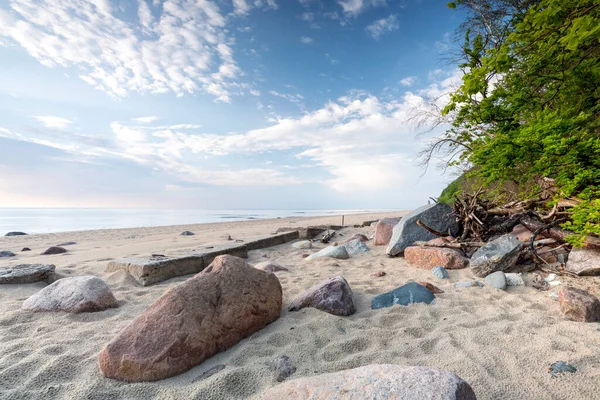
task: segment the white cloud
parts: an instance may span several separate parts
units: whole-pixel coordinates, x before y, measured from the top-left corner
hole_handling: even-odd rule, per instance
[[[272,90],[268,92],[273,96],[285,99],[300,106],[302,108],[304,108],[303,100],[304,98],[302,95],[298,94],[288,94],[282,93]]]
[[[232,0],[233,2],[234,12],[235,14],[244,15],[248,14],[250,7],[246,2],[245,0]]]
[[[230,20],[223,15],[216,0],[187,1],[183,0],[164,0],[160,14],[155,20],[146,0],[138,0],[138,24],[131,24],[117,17],[118,10],[107,0],[42,0],[34,2],[30,0],[10,0],[10,11],[0,9],[0,38],[7,38],[5,45],[18,44],[43,65],[49,67],[75,67],[79,69],[79,77],[89,84],[114,96],[123,97],[130,92],[153,93],[173,92],[180,96],[187,93],[203,92],[215,96],[218,101],[229,102],[236,92],[241,72],[234,59],[231,47],[232,39],[227,25]],[[235,10],[242,15],[250,6],[243,0],[235,0]],[[267,5],[272,7],[277,5],[272,1],[267,1]]]
[[[132,118],[133,121],[140,123],[147,124],[157,121],[159,118],[155,116],[148,116],[146,117],[142,117]]]
[[[397,30],[399,26],[398,18],[394,15],[389,15],[388,17],[375,21],[370,25],[366,27],[366,31],[376,40],[384,34]]]
[[[45,126],[49,128],[64,129],[71,125],[72,121],[61,117],[53,116],[35,116],[34,118],[45,125]]]
[[[370,6],[376,7],[379,6],[386,6],[386,0],[338,0],[338,4],[343,8],[344,13],[356,15],[360,13]]]
[[[414,76],[409,76],[404,78],[399,81],[400,85],[409,87],[416,83],[418,80],[418,78]]]
[[[254,90],[250,90],[250,94],[254,96],[258,96],[257,97],[261,95],[261,94],[260,90],[256,90],[252,89]]]
[[[303,36],[300,39],[300,41],[304,44],[309,44],[313,42],[313,39],[311,37]]]

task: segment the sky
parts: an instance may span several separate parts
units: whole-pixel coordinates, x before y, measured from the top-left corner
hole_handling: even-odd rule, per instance
[[[407,209],[425,204],[430,196],[436,197],[453,176],[431,168],[424,175],[417,154],[433,136],[445,128],[423,135],[410,117],[432,99],[441,102],[461,79],[456,67],[444,61],[444,55],[453,45],[452,34],[461,21],[459,12],[446,8],[445,1],[419,0],[0,0],[0,207],[106,207],[242,209]]]

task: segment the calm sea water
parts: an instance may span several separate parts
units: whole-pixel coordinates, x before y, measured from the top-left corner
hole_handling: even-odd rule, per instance
[[[118,209],[96,208],[0,208],[0,236],[11,231],[22,231],[28,233],[47,233],[94,229],[123,228],[191,224],[275,218],[281,217],[323,216],[382,211],[384,210],[207,210],[155,209]]]

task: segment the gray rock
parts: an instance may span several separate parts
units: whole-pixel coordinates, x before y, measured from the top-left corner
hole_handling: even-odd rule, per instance
[[[447,271],[444,267],[440,266],[435,266],[431,271],[433,275],[441,279],[449,279],[449,275]]]
[[[520,251],[523,245],[516,236],[508,234],[487,243],[476,251],[471,258],[470,264],[473,274],[480,277],[484,277],[496,271],[507,271],[515,266],[519,256]]]
[[[46,311],[64,311],[72,313],[103,311],[108,308],[113,308],[119,306],[108,285],[100,278],[93,276],[81,276],[61,279],[46,287],[28,298],[23,304],[23,309],[39,312]]]
[[[343,247],[345,247],[349,255],[351,256],[369,251],[369,250],[368,246],[363,243],[360,239],[353,239],[344,244]]]
[[[67,252],[67,250],[62,247],[58,246],[52,246],[43,252],[42,255],[52,255],[59,254]]]
[[[264,261],[254,265],[254,268],[265,271],[269,272],[288,271],[288,269],[284,267],[277,263],[270,261]]]
[[[375,364],[347,370],[290,380],[273,387],[257,398],[263,400],[298,400],[302,399],[321,400],[379,399],[394,400],[476,400],[476,396],[469,384],[453,373],[425,367],[402,367],[397,365]]]
[[[15,231],[13,232],[9,232],[4,236],[21,236],[28,235],[27,233]]]
[[[477,281],[463,281],[455,284],[455,288],[472,287],[482,287],[484,286],[481,282]]]
[[[554,377],[559,374],[566,373],[575,373],[577,370],[577,368],[570,364],[566,362],[560,361],[558,361],[554,363],[548,368],[548,372]]]
[[[582,248],[573,248],[569,255],[565,269],[570,272],[574,273],[581,276],[589,276],[600,275],[600,251]]]
[[[393,256],[402,254],[406,247],[413,245],[417,241],[428,241],[438,237],[423,228],[417,225],[417,220],[421,220],[427,226],[440,232],[449,232],[453,237],[459,232],[459,226],[455,218],[452,214],[452,210],[448,205],[441,203],[436,204],[426,205],[411,212],[405,216],[394,226],[392,234],[387,250],[387,254]]]
[[[485,277],[484,282],[489,285],[497,289],[501,290],[505,290],[507,286],[507,281],[504,272],[500,271],[497,271]]]
[[[67,241],[69,242],[65,242],[57,245],[58,246],[66,246],[78,244],[76,242],[72,241]]]
[[[296,368],[293,364],[288,356],[284,355],[283,356],[279,356],[273,359],[270,364],[271,368],[274,372],[274,377],[277,382],[281,382],[296,372]]]
[[[318,284],[303,292],[294,299],[289,307],[289,311],[297,311],[306,307],[312,307],[331,314],[341,316],[348,316],[354,314],[356,310],[353,300],[353,296],[352,291],[347,281],[341,276],[336,276]]]
[[[311,260],[322,257],[329,257],[339,259],[348,259],[349,257],[348,252],[344,246],[330,246],[323,249],[316,253],[312,254],[305,259]]]
[[[31,249],[27,247],[25,247],[20,251],[24,252],[31,251]]]
[[[505,276],[507,286],[524,286],[525,284],[521,274],[519,273],[506,273]]]
[[[422,303],[431,304],[436,299],[433,293],[421,284],[414,282],[410,282],[389,292],[378,295],[373,298],[371,308],[374,309],[378,309],[386,307],[390,307],[395,304],[406,306],[415,303]]]
[[[308,240],[303,240],[305,241],[300,241],[292,244],[292,247],[296,249],[311,249],[312,247],[312,242]]]
[[[16,256],[15,255],[13,252],[9,251],[0,251],[0,258],[4,258]]]
[[[186,231],[181,232],[180,235],[183,236],[193,236],[196,234],[194,233],[186,230]]]
[[[0,268],[0,284],[19,284],[32,283],[40,281],[48,281],[54,278],[55,267],[54,265],[34,264],[23,264],[4,268]]]

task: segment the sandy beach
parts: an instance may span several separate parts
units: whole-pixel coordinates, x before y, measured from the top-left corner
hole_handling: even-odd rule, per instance
[[[510,287],[505,292],[488,287],[454,289],[455,282],[474,278],[469,269],[450,271],[450,280],[439,280],[428,270],[411,267],[401,258],[388,258],[384,248],[368,244],[372,251],[344,260],[323,258],[307,261],[301,255],[308,251],[293,249],[290,243],[251,252],[247,261],[251,265],[267,260],[276,261],[290,270],[276,273],[283,288],[283,311],[279,319],[231,348],[178,376],[156,382],[131,384],[104,378],[98,370],[98,353],[117,333],[155,301],[164,291],[189,277],[176,278],[148,287],[142,287],[123,271],[108,273],[104,270],[111,259],[169,253],[224,242],[223,235],[242,240],[275,232],[278,228],[341,223],[341,217],[292,218],[194,225],[72,232],[0,238],[0,250],[12,250],[18,256],[0,260],[0,267],[25,263],[54,263],[58,276],[96,275],[108,283],[119,302],[119,308],[93,313],[33,313],[21,309],[23,301],[47,284],[0,285],[0,399],[253,399],[277,383],[267,365],[277,355],[288,355],[298,369],[291,379],[352,368],[375,363],[433,367],[454,372],[470,384],[479,399],[600,399],[600,324],[567,321],[560,313],[558,303],[549,297],[549,292],[540,292],[531,287]],[[295,296],[316,283],[336,275],[344,276],[353,290],[357,313],[348,317],[339,317],[310,308],[288,313],[287,307]],[[411,280],[428,281],[445,291],[432,305],[420,304],[371,310],[370,301],[373,296],[393,289]],[[553,378],[546,370],[552,363],[560,360],[576,365],[578,372]],[[387,216],[402,216],[404,212],[345,216],[345,223],[351,225]],[[46,256],[38,255],[48,247],[72,241],[66,254]],[[339,241],[356,233],[372,235],[375,227],[343,228]],[[193,382],[200,374],[218,364],[226,364],[225,369],[208,378]],[[599,277],[586,277],[582,284],[596,295]],[[388,273],[383,277],[368,276],[379,269]],[[179,236],[182,230],[195,231],[195,236]],[[20,252],[23,247],[32,248],[31,252]],[[562,285],[569,279],[561,277]]]

